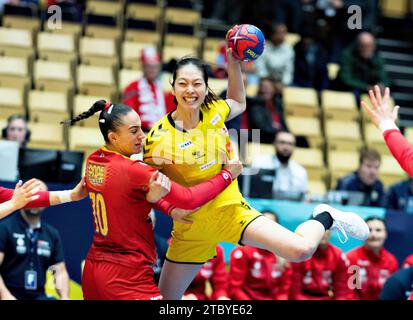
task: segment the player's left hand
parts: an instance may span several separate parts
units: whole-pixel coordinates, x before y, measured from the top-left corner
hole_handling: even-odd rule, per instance
[[[396,122],[398,116],[399,106],[391,107],[390,102],[390,90],[387,86],[384,91],[384,95],[381,94],[380,88],[377,84],[373,90],[369,90],[369,94],[372,107],[368,106],[364,101],[360,101],[363,108],[370,117],[375,125],[378,126],[382,121],[388,120]]]
[[[197,208],[193,210],[186,210],[178,208],[174,208],[171,212],[171,215],[170,213],[171,218],[177,222],[185,224],[190,224],[194,223],[190,220],[186,219],[186,217],[187,217],[194,212],[200,208]]]
[[[71,199],[74,201],[78,201],[84,199],[88,194],[88,192],[86,186],[85,177],[83,177],[80,182],[76,185],[76,187],[72,189],[71,195]]]

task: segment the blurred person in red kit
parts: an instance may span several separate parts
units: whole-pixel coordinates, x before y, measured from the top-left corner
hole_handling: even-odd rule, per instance
[[[130,83],[125,89],[123,93],[123,104],[127,105],[135,110],[141,118],[143,131],[148,132],[156,122],[169,112],[175,109],[176,107],[173,100],[173,94],[165,92],[161,81],[159,78],[161,71],[161,65],[160,56],[154,47],[147,47],[142,49],[140,58],[143,71],[143,77]]]

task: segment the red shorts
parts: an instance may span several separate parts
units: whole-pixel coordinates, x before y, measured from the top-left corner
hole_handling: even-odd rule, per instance
[[[110,262],[86,259],[82,279],[82,283],[83,295],[85,300],[161,300],[162,298],[159,289],[155,284],[153,276],[153,271],[151,266],[140,267],[139,270],[127,267]],[[141,270],[143,269],[147,268],[147,270]]]

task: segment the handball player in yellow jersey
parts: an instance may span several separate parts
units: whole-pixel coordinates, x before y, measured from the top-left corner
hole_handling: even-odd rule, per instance
[[[205,262],[216,255],[215,246],[222,241],[252,246],[268,250],[291,261],[302,261],[312,256],[327,229],[336,228],[342,232],[346,238],[348,234],[363,241],[368,238],[369,230],[364,221],[355,213],[343,212],[324,204],[317,205],[313,212],[313,219],[303,223],[293,232],[266,218],[248,204],[239,191],[237,181],[235,180],[214,199],[204,205],[188,217],[193,224],[174,223],[171,241],[160,278],[160,289],[164,299],[180,299],[194,277]],[[225,123],[242,113],[246,107],[245,89],[242,79],[240,61],[235,59],[230,48],[228,50],[228,82],[227,99],[223,100],[216,96],[208,87],[208,78],[206,66],[197,58],[185,57],[178,62],[172,76],[172,90],[177,108],[156,123],[147,136],[144,148],[144,161],[164,173],[172,180],[184,186],[190,186],[206,180],[220,172],[226,155],[230,159],[234,156]]]

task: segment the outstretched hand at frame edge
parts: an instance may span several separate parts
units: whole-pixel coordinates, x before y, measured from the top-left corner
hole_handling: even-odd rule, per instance
[[[375,85],[374,90],[369,90],[369,95],[372,106],[371,107],[365,102],[361,100],[361,105],[364,110],[369,116],[377,127],[381,127],[379,125],[385,121],[393,121],[395,124],[398,118],[398,113],[400,108],[397,104],[393,109],[390,105],[390,89],[387,87],[385,88],[384,95],[382,96],[379,85]]]

